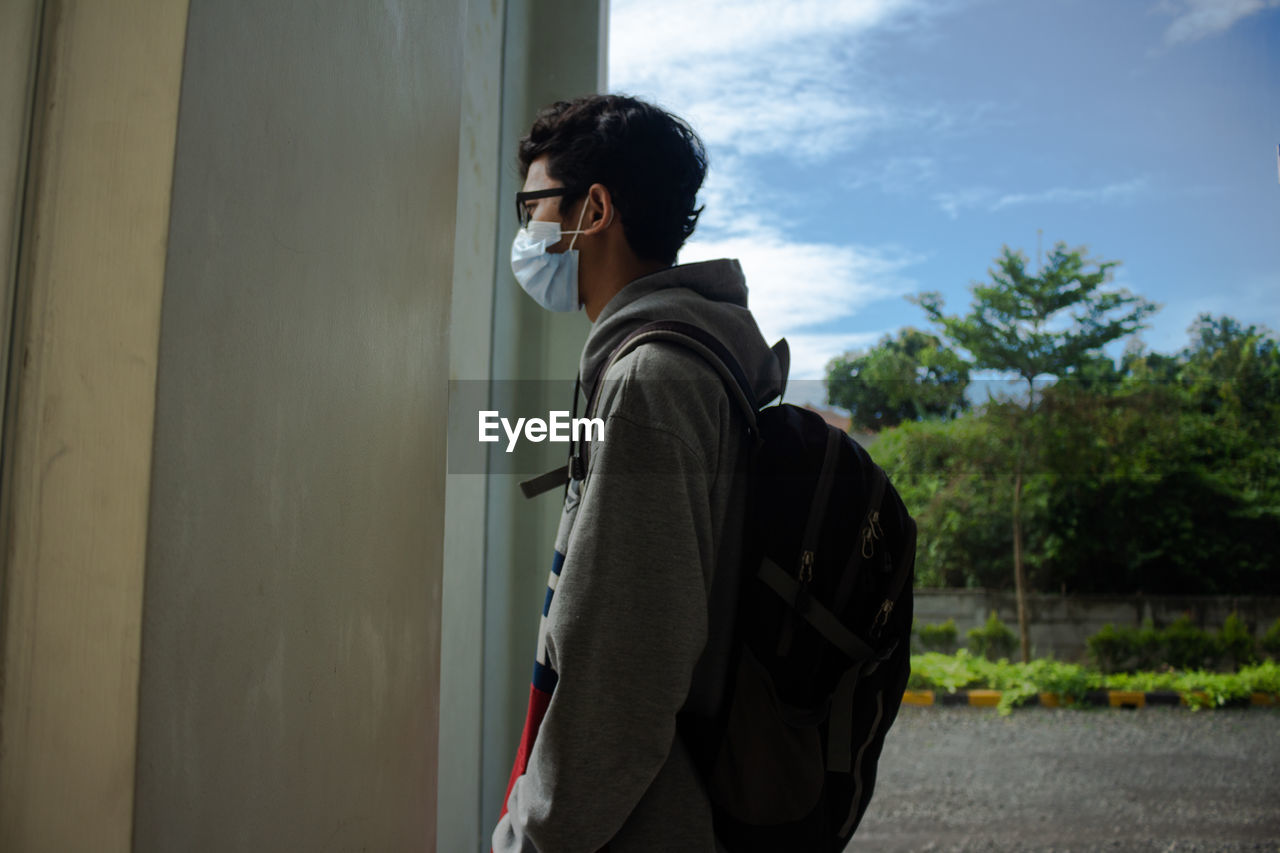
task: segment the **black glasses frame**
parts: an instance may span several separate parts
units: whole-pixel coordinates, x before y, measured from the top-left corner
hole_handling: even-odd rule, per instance
[[[575,194],[569,187],[558,187],[548,189],[516,192],[517,222],[521,228],[527,227],[533,212],[526,206],[526,202],[551,197],[570,195]]]

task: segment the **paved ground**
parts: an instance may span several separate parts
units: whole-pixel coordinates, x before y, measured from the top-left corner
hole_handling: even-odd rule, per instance
[[[1134,711],[1103,709],[1084,711],[1027,708],[1003,718],[986,709],[904,707],[886,742],[876,794],[848,851],[1270,851],[1280,851],[1280,709],[1245,709],[1194,713],[1181,709],[1151,708]]]

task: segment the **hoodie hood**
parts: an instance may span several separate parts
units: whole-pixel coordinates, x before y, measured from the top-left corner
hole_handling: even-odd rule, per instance
[[[765,341],[747,307],[747,287],[739,262],[735,259],[721,259],[671,267],[635,280],[624,287],[602,310],[588,336],[580,361],[580,373],[585,393],[589,399],[596,375],[612,352],[630,332],[647,323],[663,320],[678,320],[700,327],[720,340],[739,362],[755,393],[757,405],[761,405],[781,395],[785,384],[788,365]]]

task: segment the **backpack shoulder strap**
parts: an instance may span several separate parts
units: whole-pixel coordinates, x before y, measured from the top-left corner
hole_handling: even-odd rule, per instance
[[[749,435],[758,440],[756,415],[760,405],[741,365],[725,345],[716,336],[693,324],[676,320],[664,320],[645,324],[629,333],[614,349],[592,378],[591,391],[586,410],[587,417],[594,416],[603,379],[613,364],[639,346],[653,341],[664,341],[678,344],[697,353],[717,371],[734,403],[746,418]],[[588,448],[584,442],[572,442],[569,464],[520,484],[526,498],[531,498],[564,484],[568,478],[581,479],[585,476]],[[781,364],[785,384],[790,362],[788,343],[783,338],[771,348]]]
[[[697,326],[683,321],[669,320],[648,323],[629,333],[614,350],[598,371],[592,385],[591,400],[588,405],[588,415],[594,412],[602,381],[613,364],[642,344],[657,341],[665,341],[679,344],[702,356],[718,373],[736,404],[746,417],[750,429],[754,434],[756,426],[756,415],[759,405],[754,392],[740,364],[724,344],[717,337]]]

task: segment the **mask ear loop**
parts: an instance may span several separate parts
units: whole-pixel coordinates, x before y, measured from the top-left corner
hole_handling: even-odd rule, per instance
[[[580,213],[580,217],[575,230],[571,233],[574,235],[569,247],[566,251],[572,251],[574,246],[576,243],[577,236],[583,233],[581,227],[585,214],[587,203],[586,199],[584,197],[584,203]]]

